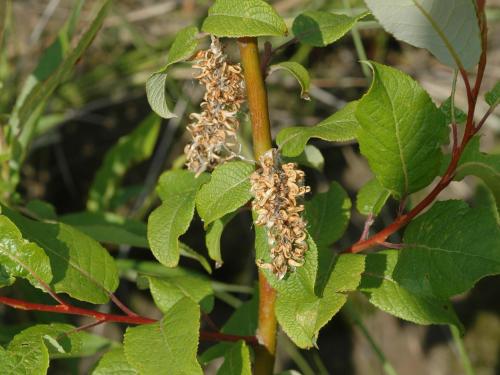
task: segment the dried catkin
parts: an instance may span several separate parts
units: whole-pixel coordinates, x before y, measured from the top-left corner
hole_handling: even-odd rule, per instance
[[[190,114],[191,123],[187,127],[194,140],[184,148],[187,159],[186,167],[198,175],[207,170],[211,170],[221,163],[238,155],[241,147],[237,138],[237,132],[239,125],[237,114],[244,99],[244,83],[241,65],[227,62],[227,57],[224,53],[220,41],[213,36],[210,48],[199,53],[193,67],[201,70],[199,74],[194,77],[205,87],[205,93],[201,106],[202,112]]]
[[[260,157],[260,167],[251,176],[251,191],[254,197],[252,208],[257,214],[256,225],[266,227],[271,253],[272,262],[269,264],[257,259],[257,266],[270,269],[280,280],[285,276],[289,268],[293,269],[303,265],[305,253],[308,249],[306,241],[306,223],[300,214],[305,207],[297,202],[311,189],[304,185],[304,172],[298,169],[295,163],[282,164],[277,149],[271,149]]]

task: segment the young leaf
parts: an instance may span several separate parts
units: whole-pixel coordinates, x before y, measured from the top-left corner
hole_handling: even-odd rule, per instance
[[[500,205],[500,154],[487,154],[480,151],[480,137],[476,136],[470,141],[461,157],[456,171],[455,178],[456,180],[460,180],[469,175],[473,175],[483,180],[483,181],[490,189],[494,195],[498,205]]]
[[[269,75],[278,70],[284,70],[288,72],[297,80],[301,87],[301,98],[306,100],[310,99],[308,94],[310,85],[310,77],[308,71],[300,64],[296,62],[292,61],[288,61],[279,63],[270,66]]]
[[[256,289],[253,294],[250,300],[241,304],[235,311],[221,329],[222,333],[245,336],[252,336],[256,334],[258,322],[258,312],[259,304],[258,289]],[[221,342],[206,350],[200,357],[199,359],[202,364],[206,364],[216,358],[223,356],[231,348],[231,344],[226,342]]]
[[[155,113],[161,117],[167,119],[178,116],[171,112],[168,105],[166,81],[168,68],[172,65],[179,62],[185,61],[194,55],[199,43],[197,36],[199,30],[194,26],[190,26],[183,29],[178,32],[169,52],[167,63],[161,70],[152,74],[148,79],[146,83],[146,91],[148,102]]]
[[[480,33],[474,3],[469,0],[451,0],[447,1],[433,0],[402,0],[395,2],[391,0],[366,0],[367,6],[385,29],[397,38],[414,46],[427,49],[443,63],[454,68],[472,69],[477,63],[481,53]]]
[[[244,341],[240,341],[232,345],[225,354],[224,358],[224,362],[217,373],[217,375],[232,375],[236,374],[243,375],[252,375],[251,367],[250,356],[249,350]]]
[[[27,241],[23,238],[21,233],[14,223],[5,216],[0,215],[0,271],[2,275],[0,278],[0,286],[10,285],[15,281],[15,277],[25,278],[34,286],[43,290],[44,289],[38,280],[42,280],[45,284],[49,284],[53,277],[49,259],[43,250],[35,244]]]
[[[318,138],[329,141],[335,141],[342,142],[354,140],[359,127],[358,122],[355,117],[355,111],[358,102],[354,101],[349,103],[343,108],[313,127],[289,127],[282,130],[278,133],[276,140],[284,156],[292,157],[302,154],[306,144],[310,138]]]
[[[358,136],[361,152],[367,159],[378,181],[396,197],[400,198],[424,187],[430,183],[438,173],[442,156],[440,146],[446,141],[447,131],[444,115],[436,107],[427,93],[412,78],[400,71],[377,63],[370,63],[374,73],[373,82],[367,94],[359,101],[356,111],[356,117],[360,125]]]
[[[297,156],[293,157],[283,157],[283,161],[288,163],[289,162],[297,163],[298,165],[315,169],[321,172],[323,172],[325,160],[320,150],[316,147],[312,145],[306,145],[303,152]]]
[[[147,99],[150,106],[153,111],[159,116],[166,119],[177,117],[169,108],[169,100],[167,96],[166,88],[167,73],[160,71],[152,74],[148,79],[146,83],[146,89]]]
[[[403,319],[419,324],[450,324],[462,328],[461,324],[456,315],[450,302],[445,297],[444,299],[432,296],[424,296],[412,293],[397,282],[394,277],[393,273],[398,261],[399,252],[395,250],[387,250],[382,252],[367,255],[365,270],[359,289],[367,296],[370,302],[382,310]]]
[[[119,283],[117,269],[113,259],[104,248],[91,238],[72,227],[62,223],[45,223],[32,220],[22,216],[9,209],[2,207],[3,213],[11,219],[21,231],[25,238],[36,243],[44,250],[50,261],[53,276],[50,286],[57,292],[64,292],[77,299],[97,304],[107,303],[109,299],[109,294],[115,291]]]
[[[138,370],[141,375],[158,375],[167,371],[169,375],[202,374],[202,370],[196,358],[200,324],[200,313],[198,305],[187,298],[183,298],[171,308],[160,322],[127,329],[124,340],[126,358],[131,365]]]
[[[221,37],[246,37],[269,36],[284,36],[287,32],[287,28],[284,21],[266,1],[262,0],[216,0],[215,4],[208,10],[208,16],[205,20],[202,27],[202,31]]]
[[[293,35],[302,43],[317,47],[324,47],[334,42],[342,37],[361,19],[368,15],[368,11],[357,16],[352,17],[342,14],[337,14],[324,11],[306,11],[295,18],[292,27]]]
[[[203,255],[189,247],[189,246],[183,243],[180,243],[180,255],[184,257],[192,259],[198,262],[203,267],[206,272],[210,274],[212,273],[212,269],[210,264],[206,258]]]
[[[319,297],[309,291],[303,289],[301,285],[288,283],[285,284],[286,289],[279,291],[276,303],[276,314],[278,321],[283,329],[296,345],[302,348],[308,348],[314,346],[320,330],[340,309],[347,300],[346,292],[355,290],[359,284],[364,267],[364,256],[349,254],[335,257],[322,295]]]
[[[445,116],[446,121],[445,119],[446,124],[451,124],[452,122],[451,101],[451,97],[448,97],[441,105],[439,108]],[[460,109],[456,107],[455,107],[454,111],[455,115],[455,120],[457,124],[465,124],[465,123],[467,119],[467,115]]]
[[[168,310],[180,300],[186,297],[191,299],[194,302],[200,305],[203,311],[208,313],[212,310],[214,302],[212,285],[210,280],[203,276],[187,270],[179,268],[168,269],[169,276],[162,276],[161,278],[149,276],[147,278],[150,290],[156,305],[162,312],[166,314]]]
[[[128,168],[141,162],[149,158],[153,152],[160,129],[160,118],[153,113],[144,119],[133,132],[121,138],[116,145],[111,148],[107,153],[101,166],[97,172],[89,192],[89,197],[86,208],[90,211],[104,211],[109,209],[111,200],[119,187]]]
[[[85,211],[64,215],[59,217],[60,222],[70,225],[99,242],[117,245],[126,245],[143,248],[149,248],[147,240],[147,227],[145,223],[135,220],[126,218],[112,213],[104,212],[91,212]]]
[[[249,176],[254,170],[254,165],[241,161],[236,161],[223,164],[217,167],[213,172],[209,183],[208,183],[201,188],[196,196],[196,208],[201,218],[206,226],[215,220],[221,218],[225,215],[234,211],[246,203],[251,197]]]
[[[360,189],[357,194],[356,201],[356,207],[359,212],[364,215],[378,215],[385,204],[391,193],[381,185],[379,181],[375,178],[373,178]]]
[[[164,173],[160,178],[157,189],[159,195],[163,203],[150,214],[148,221],[148,240],[152,251],[155,257],[163,264],[169,267],[174,267],[178,264],[179,258],[179,237],[186,232],[192,219],[194,214],[195,198],[200,186],[208,181],[210,175],[202,174],[197,179],[193,173],[185,170],[172,170]]]
[[[345,190],[337,183],[333,182],[327,192],[317,194],[310,200],[305,203],[305,217],[308,224],[308,230],[318,247],[328,246],[339,239],[342,235],[347,227],[350,217],[351,202]]]
[[[214,221],[207,226],[205,239],[205,243],[207,247],[210,258],[216,262],[216,268],[222,266],[223,262],[221,255],[221,251],[220,244],[222,233],[226,225],[233,219],[236,214],[235,213],[231,213],[226,215],[221,218]]]
[[[19,124],[22,126],[29,118],[38,107],[38,105],[48,99],[63,80],[66,79],[71,70],[83,53],[90,45],[105,19],[110,2],[109,0],[105,0],[102,4],[98,13],[87,30],[83,35],[76,46],[61,63],[57,69],[45,80],[40,82],[30,91],[19,110]]]
[[[111,350],[104,354],[100,360],[97,366],[92,373],[92,375],[139,375],[139,372],[132,367],[127,361],[125,356],[124,349],[120,347]]]
[[[485,94],[485,99],[487,103],[491,106],[497,106],[500,101],[500,82],[496,82],[495,86],[489,91]]]
[[[497,214],[491,207],[484,207],[470,208],[464,201],[443,201],[435,203],[431,209],[411,222],[404,233],[404,247],[401,251],[398,262],[394,271],[394,279],[405,288],[420,295],[447,298],[467,291],[480,279],[486,276],[500,273],[500,228],[497,222]]]

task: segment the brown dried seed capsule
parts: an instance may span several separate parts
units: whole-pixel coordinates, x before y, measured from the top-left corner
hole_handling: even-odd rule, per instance
[[[290,268],[301,267],[304,263],[304,255],[307,250],[305,222],[299,214],[304,209],[304,205],[297,205],[297,200],[302,198],[309,188],[303,186],[304,180],[304,173],[296,168],[294,163],[281,164],[276,149],[271,149],[260,158],[260,168],[251,175],[251,191],[255,198],[251,204],[258,216],[254,224],[267,227],[268,241],[271,247],[271,257],[272,261],[269,265],[258,259],[257,266],[269,269],[280,279],[284,277]]]
[[[206,170],[211,170],[220,164],[238,155],[241,147],[237,138],[237,130],[239,126],[239,122],[236,116],[244,99],[244,84],[241,67],[237,64],[232,64],[227,61],[227,57],[223,52],[218,38],[212,37],[212,42],[209,49],[197,53],[197,60],[193,67],[202,70],[194,76],[205,88],[204,100],[200,105],[202,112],[198,114],[193,112],[189,117],[192,121],[187,127],[194,140],[184,148],[187,160],[187,167],[198,175]]]

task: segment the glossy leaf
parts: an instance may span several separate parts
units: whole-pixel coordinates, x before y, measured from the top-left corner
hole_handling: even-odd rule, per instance
[[[447,139],[447,129],[444,116],[436,107],[427,93],[412,78],[400,71],[377,63],[370,63],[374,73],[373,82],[367,94],[360,100],[356,110],[356,117],[360,125],[358,136],[361,152],[368,160],[370,166],[379,182],[397,198],[401,198],[426,186],[437,176],[442,157],[441,146]]]
[[[139,375],[139,372],[132,367],[127,361],[123,348],[116,348],[109,351],[103,355],[99,362],[97,366],[92,373],[92,375]]]
[[[464,292],[472,288],[478,280],[486,276],[500,273],[500,228],[497,221],[497,212],[493,208],[481,206],[476,208],[470,208],[464,201],[442,201],[434,204],[430,210],[413,220],[408,226],[404,234],[404,242],[405,246],[402,250],[393,275],[395,280],[407,289],[420,295],[447,298]]]
[[[397,38],[414,46],[427,49],[443,63],[455,68],[462,66],[466,69],[472,69],[477,63],[481,53],[480,33],[474,3],[469,0],[451,0],[447,1],[435,0],[400,0],[396,2],[389,0],[365,0],[367,6],[385,29]]]
[[[214,5],[208,10],[208,16],[205,20],[202,27],[202,31],[221,37],[246,37],[269,36],[284,36],[287,32],[287,28],[284,21],[266,1],[262,0],[216,0]]]
[[[44,223],[31,220],[3,207],[3,213],[13,221],[21,231],[25,238],[38,244],[45,252],[49,258],[53,275],[50,285],[57,292],[64,292],[77,299],[98,304],[106,303],[109,299],[109,294],[115,291],[119,283],[117,269],[113,259],[104,248],[91,238],[71,226],[61,223]]]
[[[319,138],[328,141],[344,142],[354,140],[356,136],[359,126],[354,114],[357,106],[357,101],[348,104],[340,110],[313,127],[292,127],[286,128],[280,131],[277,136],[277,142],[283,155],[290,157],[300,155],[303,151],[307,142],[311,138]]]
[[[0,215],[0,272],[2,276],[0,279],[0,286],[10,285],[14,282],[16,277],[24,278],[37,288],[44,289],[38,280],[42,280],[45,284],[49,284],[53,277],[49,259],[43,250],[34,243],[26,241],[19,230],[14,223],[5,216]]]
[[[369,14],[366,12],[353,17],[342,14],[337,14],[324,11],[306,11],[295,18],[292,27],[293,35],[302,43],[317,47],[324,47],[334,42],[342,37],[361,19]]]
[[[252,375],[249,349],[243,340],[231,345],[231,347],[227,351],[224,357],[224,361],[217,373],[217,375],[232,375],[236,374],[243,375]]]
[[[305,217],[308,224],[308,230],[318,247],[328,246],[338,240],[343,234],[347,227],[350,217],[351,202],[345,190],[337,183],[333,182],[327,192],[317,194],[310,200],[305,202]]]
[[[198,305],[185,297],[174,305],[160,322],[127,329],[124,340],[125,354],[128,361],[142,375],[155,375],[165,373],[167,370],[169,375],[202,374],[202,370],[196,358],[198,344],[200,311]]]
[[[110,208],[110,203],[121,183],[128,169],[133,166],[149,158],[153,152],[160,129],[160,118],[153,114],[144,119],[133,132],[120,138],[117,144],[108,151],[101,166],[97,172],[89,192],[89,198],[87,204],[88,211],[104,211]]]
[[[210,181],[201,188],[196,196],[196,208],[201,218],[204,222],[205,226],[229,213],[234,211],[244,205],[251,198],[249,177],[254,170],[254,165],[241,161],[235,161],[223,164],[217,167],[213,172]]]
[[[381,185],[379,181],[375,178],[373,178],[360,189],[357,194],[356,203],[356,207],[359,212],[364,215],[378,215],[385,204],[391,193]]]
[[[308,72],[303,65],[293,61],[286,61],[284,62],[278,63],[270,66],[269,75],[278,70],[284,70],[291,74],[298,82],[301,88],[301,99],[309,100],[310,77]]]
[[[461,328],[461,324],[456,315],[450,302],[445,298],[441,298],[434,296],[425,296],[413,293],[397,282],[394,276],[394,270],[397,266],[399,251],[395,250],[388,250],[372,254],[366,255],[366,268],[359,288],[368,298],[370,302],[382,310],[403,319],[419,324],[451,324]]]
[[[196,194],[201,185],[207,182],[209,176],[205,174],[200,175],[197,179],[192,172],[184,170],[173,170],[164,173],[160,178],[157,190],[163,203],[150,214],[148,221],[148,240],[152,251],[155,257],[163,264],[169,267],[174,267],[178,264],[180,252],[179,245],[179,237],[186,232],[193,217],[194,213],[195,200]]]

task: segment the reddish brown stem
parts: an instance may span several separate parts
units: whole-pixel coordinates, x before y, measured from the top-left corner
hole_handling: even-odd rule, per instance
[[[461,76],[464,81],[466,89],[468,102],[468,109],[467,118],[464,135],[460,144],[452,154],[451,160],[445,173],[437,184],[433,189],[419,204],[406,214],[400,215],[388,226],[368,239],[356,243],[344,251],[347,253],[357,253],[375,246],[383,246],[389,236],[408,224],[411,220],[419,214],[433,202],[441,191],[446,188],[453,179],[460,158],[468,143],[481,127],[474,125],[474,115],[478,96],[486,65],[487,27],[484,12],[484,1],[478,1],[478,14],[482,36],[482,53],[479,61],[477,74],[475,83],[472,89],[467,73],[464,69],[460,69]],[[482,120],[479,125],[482,125]]]
[[[69,315],[85,316],[93,318],[98,321],[94,323],[122,323],[138,325],[155,323],[157,320],[136,315],[134,316],[119,315],[103,313],[88,309],[81,308],[67,304],[65,305],[48,305],[28,302],[7,297],[0,296],[0,303],[18,309],[32,311],[38,311],[58,313]],[[200,331],[200,339],[207,341],[225,341],[234,342],[242,340],[251,345],[258,345],[257,338],[252,336],[242,336],[226,334],[218,332],[208,332]]]

